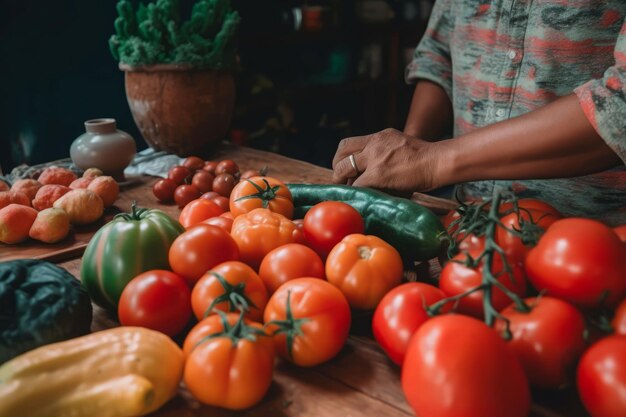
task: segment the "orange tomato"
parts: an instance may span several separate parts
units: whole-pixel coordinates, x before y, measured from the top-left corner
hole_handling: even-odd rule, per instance
[[[183,208],[179,216],[179,221],[186,229],[202,222],[207,219],[219,216],[223,213],[222,209],[212,201],[203,198],[199,198],[192,201]]]
[[[311,277],[324,279],[325,275],[324,270],[324,265],[318,254],[310,248],[301,244],[294,243],[281,246],[273,250],[266,255],[261,263],[259,271],[259,275],[270,294],[274,293],[281,285],[292,279],[304,277]]]
[[[358,234],[353,234],[345,237],[340,243],[335,246],[328,256],[326,263],[326,274],[328,281],[339,288],[344,294],[352,307],[362,309],[374,309],[386,293],[394,287],[400,284],[403,276],[403,263],[400,255],[396,249],[381,239],[375,236]]]
[[[290,281],[281,286],[270,299],[265,310],[264,318],[268,331],[273,332],[276,350],[280,356],[300,366],[314,366],[330,360],[342,349],[348,337],[351,319],[350,307],[344,295],[334,286],[326,281],[315,278],[299,278]]]
[[[245,320],[239,324],[240,314],[230,313],[229,314],[209,316],[194,327],[186,338],[183,348],[186,358],[183,380],[191,394],[202,403],[234,410],[246,409],[258,403],[265,395],[271,384],[275,356],[273,339],[265,333],[261,324]]]
[[[242,180],[233,190],[230,196],[230,210],[234,217],[247,213],[258,208],[266,208],[273,212],[279,213],[290,219],[292,218],[294,208],[291,193],[285,184],[279,180],[271,177],[254,177]]]
[[[215,314],[214,309],[226,312],[234,312],[238,310],[247,310],[246,317],[256,321],[261,321],[263,317],[263,312],[268,299],[268,293],[263,283],[255,271],[245,264],[237,261],[230,261],[218,265],[203,275],[194,287],[191,296],[192,308],[197,319],[201,320],[211,314]]]
[[[200,224],[190,228],[175,239],[170,248],[168,256],[170,266],[173,271],[184,277],[189,285],[193,286],[206,271],[223,262],[239,259],[239,251],[235,242],[225,230],[216,226],[205,224]]]
[[[303,239],[302,233],[293,222],[281,214],[272,212],[270,210],[261,208],[239,216],[235,218],[231,231],[232,236],[239,248],[242,261],[256,269],[258,268],[262,260],[271,250],[288,243],[300,243]]]

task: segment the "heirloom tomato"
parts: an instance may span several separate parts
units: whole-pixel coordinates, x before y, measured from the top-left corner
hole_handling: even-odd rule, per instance
[[[249,179],[245,179],[235,186],[230,196],[230,211],[234,217],[247,213],[258,208],[266,208],[273,212],[281,214],[289,219],[292,218],[294,208],[290,191],[284,183],[277,179],[270,177],[254,177]]]
[[[567,218],[555,222],[540,239],[538,245],[530,251],[526,259],[526,272],[531,283],[540,291],[546,291],[547,295],[563,299],[583,308],[615,307],[626,295],[626,247],[611,228],[595,220],[579,218]]]
[[[305,237],[308,245],[312,248],[324,259],[337,244],[347,235],[358,233],[363,234],[365,228],[363,219],[359,212],[351,206],[345,203],[336,201],[326,201],[314,205],[305,215],[303,228]]]
[[[604,338],[592,345],[583,355],[578,365],[577,374],[577,386],[582,401],[585,407],[593,417],[621,417],[626,416],[626,335],[617,335]]]
[[[191,296],[191,302],[196,319],[201,320],[211,314],[217,313],[213,310],[220,310],[225,312],[246,311],[246,317],[256,321],[262,321],[264,309],[268,299],[268,293],[263,283],[255,271],[243,262],[232,261],[219,264],[204,274],[194,286]]]
[[[278,287],[290,280],[303,277],[325,278],[324,264],[318,254],[310,248],[301,244],[294,243],[280,246],[270,252],[264,257],[259,270],[259,274],[270,294],[276,291]]]
[[[584,334],[585,330],[585,321],[583,316],[574,306],[560,299],[544,296],[545,297],[529,298],[524,301],[532,309],[528,311],[520,311],[514,303],[501,312],[502,316],[509,321],[509,327],[512,337],[508,344],[516,354],[531,384],[537,387],[547,389],[556,389],[566,386],[577,361],[585,348]],[[495,329],[503,335],[506,327],[504,320],[496,321]]]
[[[445,298],[445,294],[438,288],[428,284],[415,282],[411,282],[400,285],[388,292],[381,301],[375,311],[372,322],[373,335],[381,347],[393,362],[402,365],[410,338],[420,326],[430,318],[426,310],[427,307]],[[442,311],[450,310],[447,308]]]
[[[328,256],[325,267],[327,280],[342,291],[352,307],[362,309],[374,309],[386,293],[401,282],[403,275],[403,261],[397,250],[381,239],[375,236],[358,234],[353,234],[345,237],[333,249]]]
[[[223,213],[222,209],[213,202],[209,200],[201,198],[199,198],[188,203],[182,210],[179,216],[179,221],[186,229],[202,222],[207,219],[218,216]]]
[[[350,307],[344,295],[335,287],[326,281],[314,278],[298,278],[284,284],[273,294],[268,303],[264,315],[264,321],[269,332],[274,332],[275,347],[278,354],[282,357],[300,366],[314,366],[330,360],[342,349],[348,337],[351,319]]]
[[[458,417],[527,417],[530,410],[530,390],[523,370],[513,352],[495,332],[481,321],[463,315],[444,315],[430,319],[420,327],[410,340],[402,368],[401,382],[405,396],[417,416]]]

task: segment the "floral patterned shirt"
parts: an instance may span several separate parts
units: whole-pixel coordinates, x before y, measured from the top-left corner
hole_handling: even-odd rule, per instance
[[[586,116],[598,133],[626,164],[626,0],[437,0],[426,33],[415,52],[413,61],[406,70],[407,81],[426,79],[441,85],[454,103],[454,136],[463,135],[475,129],[529,112],[563,96],[575,93]],[[480,181],[459,185],[466,199],[490,194],[494,186],[510,186],[521,196],[539,198],[550,202],[565,214],[600,218],[612,224],[626,223],[626,170],[623,166],[597,174],[573,178],[511,181]]]

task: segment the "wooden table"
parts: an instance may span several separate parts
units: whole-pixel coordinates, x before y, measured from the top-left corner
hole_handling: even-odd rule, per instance
[[[329,417],[412,416],[412,411],[405,400],[401,389],[399,368],[389,361],[369,333],[369,316],[356,317],[352,333],[345,347],[337,357],[323,365],[312,368],[299,368],[277,359],[272,386],[263,401],[252,409],[242,412],[232,412],[198,404],[182,387],[178,396],[153,415],[162,417],[169,416],[185,417],[198,416],[206,417],[237,416],[308,417],[319,416]],[[270,173],[288,182],[328,183],[331,178],[331,171],[320,167],[274,154],[243,148],[227,147],[216,157],[233,159],[244,169],[257,169],[267,165]],[[572,390],[556,394],[542,395],[536,392],[531,417],[587,417]],[[164,206],[157,203],[150,190],[151,184],[157,179],[146,177],[122,191],[116,206],[123,210],[128,210],[133,199],[142,207],[158,207],[177,218],[179,211],[175,206]],[[100,308],[94,305],[94,316],[92,331],[118,326],[117,322]],[[414,195],[415,200],[444,212],[450,208],[450,202],[421,195]],[[79,278],[80,259],[76,258],[59,264]]]

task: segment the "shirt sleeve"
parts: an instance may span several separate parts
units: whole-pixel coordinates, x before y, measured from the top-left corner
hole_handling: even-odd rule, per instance
[[[607,69],[602,78],[592,80],[579,87],[575,91],[585,115],[601,137],[616,153],[626,165],[626,20],[625,20],[617,41],[614,53],[615,65]]]
[[[451,0],[437,0],[433,8],[426,31],[423,37],[415,51],[412,62],[407,66],[405,74],[405,78],[408,83],[414,83],[418,79],[425,79],[436,83],[442,87],[447,93],[449,97],[452,97],[452,68],[450,52],[450,35],[453,29],[453,21],[451,15]]]

